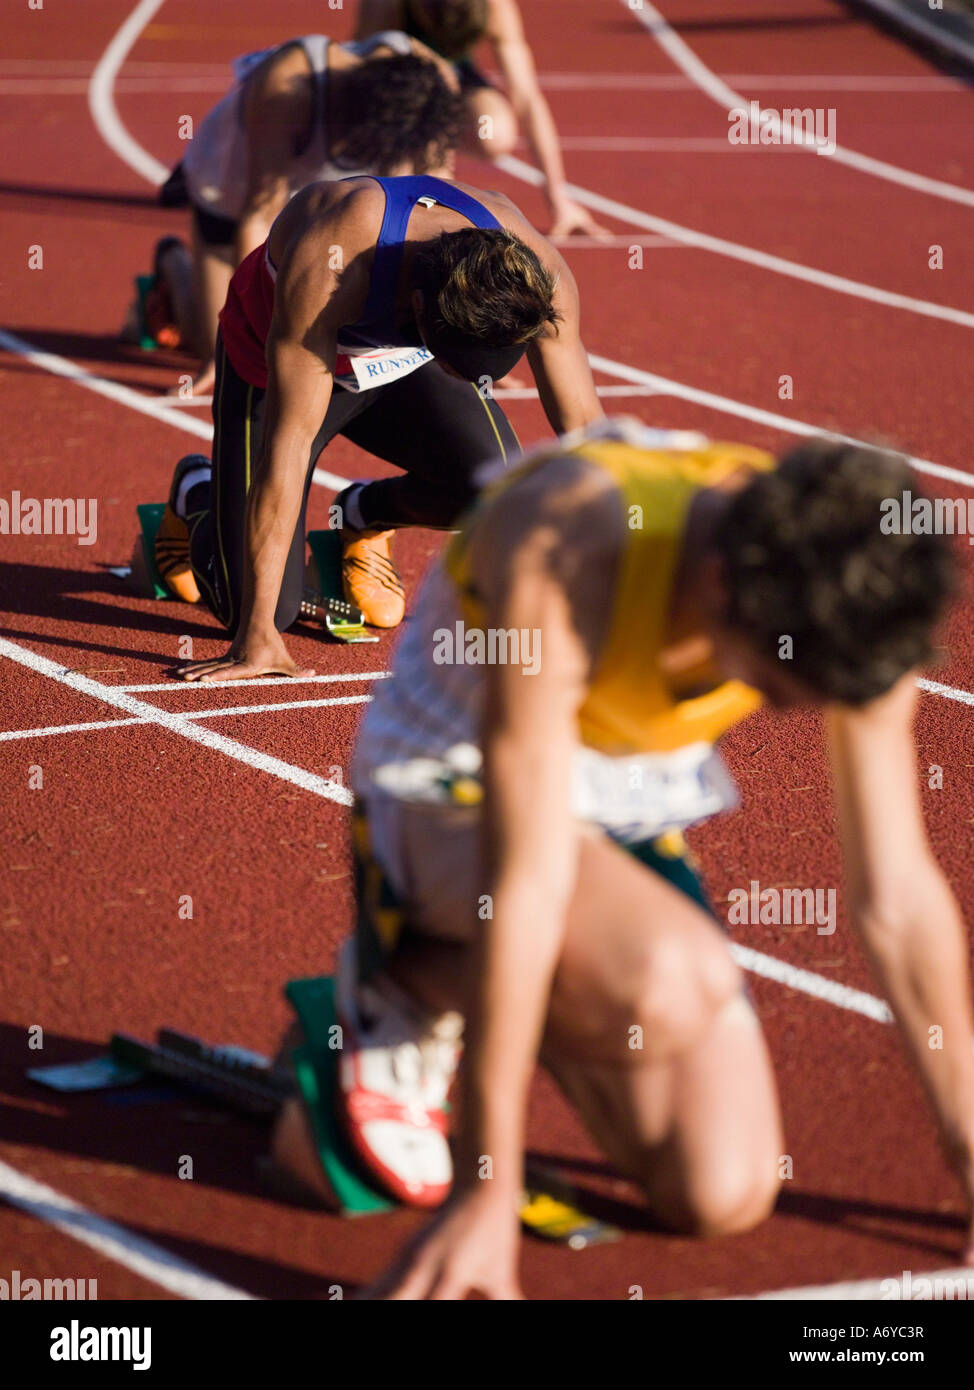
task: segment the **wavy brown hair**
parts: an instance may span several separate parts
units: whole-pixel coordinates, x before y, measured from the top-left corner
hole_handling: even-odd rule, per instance
[[[560,317],[552,305],[556,281],[531,248],[507,230],[470,228],[443,234],[418,246],[413,263],[413,283],[424,295],[424,324],[436,338],[460,338],[498,349],[527,343],[538,337],[547,325],[555,325]]]

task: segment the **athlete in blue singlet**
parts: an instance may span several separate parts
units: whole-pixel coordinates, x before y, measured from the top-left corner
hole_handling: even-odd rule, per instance
[[[423,176],[394,179],[358,178],[309,186],[278,217],[269,237],[237,270],[221,317],[212,480],[197,456],[178,465],[161,542],[168,565],[167,582],[184,597],[202,596],[234,637],[226,657],[186,668],[186,678],[242,678],[268,672],[299,673],[280,636],[298,617],[303,588],[305,503],[314,465],[329,441],[340,434],[403,470],[400,476],[348,486],[338,497],[346,595],[375,626],[394,627],[404,614],[403,593],[390,553],[391,531],[411,525],[450,529],[475,495],[475,473],[482,462],[516,454],[519,445],[490,388],[526,353],[550,424],[559,435],[602,416],[580,336],[577,289],[566,263],[506,197]]]

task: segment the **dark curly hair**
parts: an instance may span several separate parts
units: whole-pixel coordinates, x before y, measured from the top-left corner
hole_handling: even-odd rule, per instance
[[[883,502],[918,490],[915,475],[901,456],[865,447],[822,439],[802,444],[785,456],[776,471],[758,474],[732,498],[716,527],[714,541],[725,568],[727,592],[725,620],[763,655],[777,658],[782,636],[792,637],[791,672],[823,699],[859,706],[886,692],[905,672],[931,659],[933,630],[956,583],[956,559],[946,536],[892,533],[881,524]]]
[[[412,54],[373,58],[330,77],[342,83],[342,108],[347,114],[344,123],[333,125],[328,136],[337,153],[331,157],[339,168],[367,170],[385,176],[408,161],[417,175],[441,166],[456,145],[463,109],[462,98],[448,87],[436,65]]]
[[[505,229],[468,228],[442,234],[418,246],[413,263],[413,284],[423,292],[425,304],[424,321],[432,336],[458,338],[498,348],[527,343],[536,338],[548,324],[555,324],[559,317],[552,303],[556,281],[531,248]]]

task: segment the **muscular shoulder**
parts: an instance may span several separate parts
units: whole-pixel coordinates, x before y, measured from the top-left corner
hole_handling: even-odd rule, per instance
[[[278,267],[278,298],[303,305],[303,316],[333,318],[336,324],[353,321],[367,294],[372,256],[384,208],[382,190],[368,179],[309,185],[290,202],[273,227],[269,245],[272,259]]]
[[[318,258],[323,254],[338,268],[348,267],[363,250],[374,247],[384,211],[384,196],[380,187],[370,178],[338,181],[323,181],[308,185],[291,200],[275,222],[270,239],[271,256],[280,269],[300,253],[301,259]]]

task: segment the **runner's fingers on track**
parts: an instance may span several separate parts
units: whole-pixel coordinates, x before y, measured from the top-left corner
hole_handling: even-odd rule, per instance
[[[589,212],[579,204],[570,201],[558,210],[548,234],[551,237],[589,236],[600,241],[610,241],[613,234],[609,229],[596,222]]]
[[[436,1259],[423,1261],[408,1271],[401,1267],[367,1291],[364,1297],[386,1301],[462,1301],[472,1292],[494,1301],[522,1301],[526,1297],[518,1286],[509,1282],[487,1278],[477,1269],[467,1269],[461,1264]]]
[[[178,678],[184,681],[205,684],[214,679],[227,680],[245,680],[266,675],[280,675],[304,679],[315,675],[314,668],[303,668],[288,656],[272,662],[251,661],[236,658],[232,650],[226,656],[208,661],[190,663],[178,669]]]
[[[454,1197],[408,1244],[392,1264],[361,1296],[365,1299],[392,1301],[458,1301],[475,1292],[491,1300],[518,1301],[524,1298],[517,1277],[519,1227],[516,1214],[504,1200],[499,1211],[493,1203]]]

